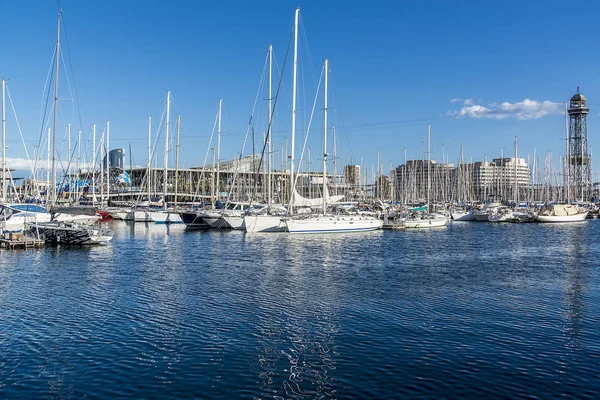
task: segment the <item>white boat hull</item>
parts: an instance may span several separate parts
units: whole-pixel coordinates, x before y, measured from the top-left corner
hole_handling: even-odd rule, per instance
[[[131,220],[137,222],[153,222],[153,220],[150,214],[152,212],[145,210],[131,210],[128,215],[127,220]]]
[[[448,218],[444,216],[436,216],[434,217],[428,217],[420,219],[409,219],[404,221],[404,227],[412,229],[426,229],[430,228],[443,227],[448,224]]]
[[[350,232],[371,231],[381,229],[383,225],[382,221],[376,218],[365,216],[350,216],[326,215],[325,216],[298,218],[289,218],[284,220],[290,233],[323,233]]]
[[[228,226],[230,228],[236,230],[241,230],[245,229],[244,221],[244,217],[243,216],[235,215],[223,215],[222,218]]]
[[[456,221],[462,221],[460,222],[469,221],[474,221],[475,217],[473,213],[471,212],[452,212],[451,215],[453,220]]]
[[[155,224],[161,224],[184,223],[179,214],[179,213],[171,211],[158,211],[154,212],[150,212],[150,217]]]
[[[81,224],[85,224],[90,225],[95,223],[101,219],[101,216],[97,215],[86,215],[64,214],[60,213],[55,216],[54,220],[61,222],[67,222]]]
[[[244,222],[245,228],[247,233],[266,232],[287,232],[288,230],[286,223],[283,221],[281,216],[267,215],[256,215],[252,216],[248,215],[244,217]]]
[[[540,222],[547,223],[573,222],[580,222],[585,220],[587,216],[588,212],[578,213],[578,214],[558,216],[546,216],[538,215],[535,219]]]

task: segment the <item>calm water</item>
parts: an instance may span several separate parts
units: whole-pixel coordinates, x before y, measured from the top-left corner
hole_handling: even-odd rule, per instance
[[[78,248],[59,247],[24,251],[0,251],[0,398],[260,398],[291,399],[332,398],[558,398],[600,398],[600,221],[572,225],[456,223],[447,229],[428,232],[378,232],[363,234],[296,236],[285,234],[246,235],[240,232],[189,232],[182,228],[114,222],[115,238],[109,246]]]

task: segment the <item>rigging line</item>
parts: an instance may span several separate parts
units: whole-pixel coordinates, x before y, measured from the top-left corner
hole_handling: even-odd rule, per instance
[[[339,98],[337,92],[336,87],[331,69],[330,71],[329,77],[333,93],[333,98],[334,96],[336,107],[336,111],[335,115],[339,117],[341,121],[341,125],[345,140],[350,152],[352,158],[354,153],[353,151],[351,143],[349,139],[347,128],[343,112],[340,106]]]
[[[299,13],[300,22],[300,26],[303,39],[304,37],[305,49],[306,53],[308,57],[308,64],[311,68],[310,67],[310,71],[312,74],[313,81],[315,82],[317,81],[317,77],[316,75],[312,57],[308,43],[308,39],[307,36],[306,31],[304,28],[304,26],[301,13],[300,15]]]
[[[306,150],[306,145],[315,110],[317,101],[318,99],[318,95],[323,77],[324,71],[322,71],[321,76],[318,83],[312,108],[307,129],[306,130],[303,147],[299,161],[299,166],[302,165],[304,154],[305,148]],[[299,173],[295,178],[293,183],[292,189],[296,187],[296,185],[298,178]]]
[[[263,87],[264,77],[266,73],[266,69],[268,61],[268,52],[267,52],[263,69],[254,101],[250,117],[248,123],[244,139],[240,153],[238,165],[235,172],[230,188],[233,189],[236,181],[239,174],[239,170],[241,167],[241,161],[243,157],[243,154],[247,140],[251,127],[253,118],[259,98],[261,89]],[[226,205],[228,204],[233,191],[234,190],[230,190],[226,201]],[[253,165],[255,164],[254,158],[252,161]]]
[[[40,132],[39,137],[38,146],[41,146],[42,137],[45,135],[45,128],[46,126],[44,122],[46,120],[46,116],[48,109],[48,102],[49,104],[51,86],[50,82],[54,75],[54,70],[53,66],[56,58],[57,46],[55,46],[49,69],[43,91],[42,92],[42,97],[40,121]],[[47,93],[44,93],[44,91],[47,87]],[[43,103],[45,99],[45,104]]]
[[[39,188],[36,181],[34,171],[34,166],[31,161],[25,141],[23,136],[22,131],[18,117],[12,99],[8,85],[6,85],[6,92],[8,96],[15,119],[18,131],[20,136],[23,143],[24,148],[28,163],[31,169],[31,176],[33,176],[34,185],[38,188],[38,196],[39,194]]]
[[[69,44],[66,30],[66,26],[64,16],[61,11],[60,17],[62,22],[61,26],[66,47],[70,70],[72,77],[73,85],[73,89],[72,91],[74,99],[74,104],[76,107],[79,119],[79,127],[82,131],[82,122],[81,111],[79,105],[74,73],[73,71],[72,60],[70,53],[70,48]],[[63,60],[63,64],[65,64],[65,71],[67,71],[66,64],[64,60],[64,54],[61,53]],[[68,83],[69,81],[68,76],[69,75],[65,73]],[[70,90],[71,88],[69,83]]]
[[[292,41],[294,36],[293,30],[289,37],[288,45],[282,68],[280,77],[275,95],[271,112],[271,118],[268,123],[267,130],[267,134],[265,140],[263,144],[263,148],[261,152],[261,157],[259,163],[259,170],[263,162],[265,150],[269,141],[271,134],[271,128],[274,115],[275,108],[278,102],[280,96],[279,95],[281,89],[286,65],[289,58],[289,54],[291,46]]]

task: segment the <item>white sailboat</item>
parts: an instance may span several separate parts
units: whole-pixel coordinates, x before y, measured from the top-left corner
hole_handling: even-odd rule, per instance
[[[111,240],[113,236],[112,230],[84,224],[56,220],[51,222],[38,222],[30,225],[30,229],[38,235],[44,237],[46,242],[56,244],[56,243],[73,244],[88,244],[105,243]],[[59,93],[58,89],[59,85],[60,35],[61,29],[62,10],[58,11],[58,28],[55,59],[54,109],[52,144],[52,175],[51,186],[49,192],[49,203],[51,207],[55,207],[57,200],[56,144],[56,131]],[[68,213],[64,219],[69,219]]]
[[[166,127],[165,158],[165,168],[163,180],[163,199],[165,199],[163,205],[163,210],[153,211],[149,211],[148,214],[154,223],[161,224],[184,223],[176,209],[168,209],[166,200],[167,192],[167,182],[168,174],[167,176],[168,169],[167,164],[168,158],[168,141],[169,133],[168,133],[170,121],[170,92],[169,90],[167,100]],[[180,130],[180,119],[178,115],[177,126],[176,164],[175,179],[176,183],[175,194],[175,199],[177,198],[177,185],[178,163],[178,154]],[[177,202],[175,201],[175,208]]]
[[[371,231],[383,228],[383,222],[378,218],[373,216],[351,215],[344,215],[327,213],[328,192],[327,187],[327,123],[328,101],[328,60],[324,60],[324,129],[323,152],[323,175],[322,182],[323,188],[322,209],[322,213],[318,215],[299,215],[286,218],[285,222],[290,233],[323,233],[346,232]],[[293,201],[300,198],[294,190],[294,185],[292,185]]]
[[[546,223],[559,222],[580,222],[585,220],[589,211],[581,210],[574,205],[558,204],[554,204],[552,205],[546,205],[541,208],[535,219],[540,222]]]
[[[427,175],[427,213],[423,213],[419,212],[412,215],[404,221],[404,226],[408,228],[418,229],[427,228],[445,227],[448,223],[448,217],[444,215],[435,213],[431,213],[430,196],[430,184],[431,186],[430,177],[430,142],[431,136],[430,125],[428,125],[428,161],[427,168],[428,166]]]
[[[267,118],[268,124],[266,139],[267,163],[267,205],[256,206],[247,211],[243,217],[242,228],[248,233],[265,232],[287,232],[287,226],[281,218],[288,214],[287,209],[281,205],[273,205],[272,184],[272,178],[271,147],[272,143],[271,130],[273,116],[272,101],[272,68],[273,64],[272,59],[273,53],[273,49],[270,44],[268,48],[269,66],[268,89],[268,114]]]

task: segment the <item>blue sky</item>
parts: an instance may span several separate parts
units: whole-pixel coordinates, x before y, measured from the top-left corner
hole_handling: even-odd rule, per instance
[[[167,89],[172,91],[172,122],[179,113],[182,119],[180,168],[202,165],[220,97],[224,99],[221,160],[233,158],[240,150],[264,65],[267,45],[272,43],[279,71],[283,65],[296,7],[300,6],[300,93],[296,159],[306,128],[323,59],[329,59],[333,83],[330,87],[330,120],[338,134],[338,163],[360,163],[361,157],[370,170],[377,162],[378,149],[385,170],[403,163],[405,147],[409,158],[420,158],[428,123],[432,124],[433,158],[441,159],[442,149],[454,164],[463,144],[466,161],[497,157],[514,154],[514,136],[518,136],[520,155],[526,157],[537,149],[541,163],[549,150],[556,165],[564,152],[565,120],[559,104],[569,100],[579,85],[589,101],[588,136],[594,152],[600,152],[596,131],[600,114],[600,73],[597,46],[600,30],[596,22],[600,9],[598,2],[582,1],[575,8],[558,1],[502,2],[455,1],[379,2],[262,1],[258,2],[138,1],[61,1],[70,56],[64,58],[72,67],[68,79],[76,84],[81,121],[73,107],[66,75],[60,74],[59,147],[68,121],[89,141],[92,123],[98,124],[98,138],[106,121],[111,122],[111,148],[131,148],[134,164],[146,165],[147,117],[154,116],[154,135],[164,107]],[[32,154],[39,138],[42,94],[56,41],[56,1],[5,1],[0,2],[2,49],[0,57],[0,75],[6,77],[28,149]],[[276,149],[290,136],[291,86],[291,59],[286,67],[275,115],[273,135]],[[315,169],[319,169],[322,137],[322,94],[309,137]],[[23,158],[24,152],[9,105],[7,109],[8,157]],[[266,92],[262,91],[255,117],[256,149],[265,128]],[[163,142],[160,138],[157,163],[162,166]],[[174,150],[168,157],[174,166]],[[252,152],[249,143],[244,154]]]

